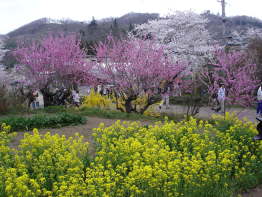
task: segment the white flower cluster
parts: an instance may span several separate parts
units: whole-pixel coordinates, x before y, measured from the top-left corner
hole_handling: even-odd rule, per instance
[[[197,65],[201,65],[204,60],[204,58],[212,49],[213,45],[213,41],[210,36],[208,30],[206,29],[207,19],[200,15],[190,11],[184,12],[178,11],[173,14],[161,19],[152,20],[147,23],[136,26],[135,30],[138,36],[142,37],[143,36],[149,35],[160,43],[166,45],[169,49],[168,53],[173,55],[176,61],[179,60],[187,61],[193,68]]]

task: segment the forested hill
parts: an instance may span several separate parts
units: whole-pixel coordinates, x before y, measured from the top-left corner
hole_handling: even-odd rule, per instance
[[[25,25],[7,34],[10,37],[6,45],[7,48],[12,48],[15,46],[14,41],[18,39],[31,39],[37,38],[42,35],[51,32],[75,32],[80,33],[82,38],[88,45],[98,41],[102,40],[110,33],[116,36],[122,36],[134,28],[134,25],[144,23],[150,20],[159,18],[159,15],[155,13],[130,13],[118,18],[108,18],[100,20],[94,19],[88,22],[82,22],[70,20],[54,20],[46,18],[39,19]],[[226,29],[228,32],[239,31],[243,31],[249,28],[262,28],[262,21],[256,18],[251,17],[247,16],[235,16],[233,17],[228,17],[226,20]],[[218,39],[222,38],[222,19],[220,16],[209,13],[211,12],[206,12],[201,15],[205,16],[208,20],[207,28],[214,39]]]
[[[51,32],[63,32],[67,33],[70,32],[74,32],[83,34],[86,40],[91,41],[96,41],[101,40],[109,33],[119,34],[125,33],[133,28],[135,24],[141,24],[146,22],[149,20],[155,19],[159,17],[159,15],[155,13],[129,13],[118,18],[106,18],[101,20],[97,20],[94,18],[88,22],[84,22],[74,21],[69,19],[65,20],[54,20],[46,18],[39,19],[25,25],[7,34],[10,39],[9,41],[18,39],[37,38],[42,35]],[[9,45],[12,47],[12,43],[10,41]]]

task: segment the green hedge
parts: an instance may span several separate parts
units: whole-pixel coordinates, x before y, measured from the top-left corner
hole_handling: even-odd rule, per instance
[[[57,128],[70,125],[74,125],[83,124],[86,122],[86,118],[78,114],[66,113],[60,113],[55,115],[43,114],[35,115],[31,117],[16,117],[18,116],[4,118],[0,119],[0,124],[5,123],[11,126],[12,130],[13,131],[28,130],[26,131],[31,130],[34,128]]]

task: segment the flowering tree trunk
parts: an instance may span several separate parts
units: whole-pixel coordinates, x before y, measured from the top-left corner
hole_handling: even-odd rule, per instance
[[[125,111],[129,113],[132,112],[142,113],[151,105],[158,101],[155,96],[160,84],[164,80],[171,81],[185,69],[186,65],[179,63],[174,63],[169,57],[165,55],[165,48],[156,44],[152,41],[147,41],[138,39],[124,40],[115,40],[109,36],[105,43],[101,43],[96,47],[98,63],[95,63],[94,68],[97,74],[97,78],[103,79],[102,81],[106,84],[114,85],[114,88],[121,100],[123,100]],[[139,111],[131,103],[144,94],[143,93],[147,95],[146,103]]]
[[[39,41],[34,41],[29,44],[22,44],[13,52],[18,61],[19,65],[17,70],[25,76],[25,80],[22,81],[25,87],[29,87],[31,89],[37,89],[41,90],[44,98],[45,106],[51,105],[54,103],[52,97],[55,95],[49,90],[52,89],[57,88],[61,90],[65,88],[67,89],[71,88],[75,84],[88,83],[91,78],[89,71],[89,64],[84,63],[85,53],[80,48],[80,41],[76,39],[76,35],[61,35],[54,36],[50,35]]]

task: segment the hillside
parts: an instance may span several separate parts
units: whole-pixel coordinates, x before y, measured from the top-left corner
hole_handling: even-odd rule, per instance
[[[103,40],[108,33],[112,33],[118,36],[122,35],[133,28],[137,24],[141,24],[146,22],[150,20],[159,18],[159,15],[155,13],[129,13],[118,18],[108,18],[100,20],[95,20],[95,18],[89,22],[82,22],[70,20],[54,20],[46,18],[39,19],[25,25],[7,34],[10,38],[7,44],[7,48],[11,48],[15,47],[13,41],[19,39],[27,39],[38,38],[42,35],[51,32],[63,32],[67,33],[72,32],[81,33],[84,40],[90,42],[94,42],[98,41]],[[226,25],[227,33],[230,33],[234,31],[244,31],[248,28],[262,28],[262,21],[256,18],[251,17],[247,16],[236,16],[232,17],[228,17],[226,20]],[[210,33],[213,38],[218,40],[222,38],[222,19],[220,16],[212,14],[208,12],[201,14],[209,20],[207,27]]]
[[[58,32],[62,31],[67,32],[75,32],[80,30],[80,29],[85,27],[85,24],[81,22],[76,21],[66,20],[56,21],[51,19],[45,18],[41,18],[25,25],[7,34],[10,38],[21,36],[37,35],[49,32]]]
[[[82,43],[82,47],[89,49],[90,54],[93,54],[92,50],[92,46],[96,43],[105,39],[106,36],[110,33],[117,37],[121,37],[125,36],[127,32],[133,29],[136,24],[146,23],[147,21],[159,18],[159,15],[155,13],[129,13],[118,18],[107,18],[100,20],[94,19],[88,22],[82,22],[70,20],[56,20],[45,18],[39,19],[25,25],[7,34],[9,38],[5,42],[4,48],[9,49],[16,48],[16,40],[38,39],[38,38],[51,32],[61,32],[68,33],[73,32],[81,34]],[[229,35],[233,32],[236,31],[242,34],[249,28],[257,28],[262,29],[262,21],[256,18],[251,17],[247,16],[235,16],[226,18],[226,34]],[[202,14],[202,15],[208,19],[207,29],[208,29],[213,39],[217,40],[219,43],[223,42],[222,25],[223,24],[221,16],[212,14],[208,11]]]
[[[20,27],[17,29],[8,33],[7,35],[11,38],[24,35],[32,35],[44,33],[52,31],[53,32],[61,31],[68,32],[78,32],[81,30],[86,30],[89,28],[93,21],[87,22],[82,22],[70,20],[55,20],[47,18],[42,18],[37,20],[36,20],[25,25]],[[144,23],[148,21],[159,17],[159,15],[155,13],[128,13],[128,14],[121,16],[123,17],[115,18],[110,18],[102,19],[97,21],[94,19],[96,24],[102,28],[109,28],[113,25],[114,21],[116,19],[118,26],[119,24],[119,28],[126,29],[130,24],[134,25],[135,24],[140,24]]]
[[[20,39],[31,39],[38,38],[43,35],[52,32],[63,32],[68,33],[72,32],[81,33],[85,40],[90,41],[98,41],[104,38],[107,34],[111,32],[119,34],[127,32],[128,30],[136,24],[141,24],[153,19],[160,17],[158,14],[138,13],[130,13],[118,18],[110,18],[99,20],[95,20],[93,17],[93,20],[89,22],[82,22],[70,20],[54,20],[46,18],[42,18],[34,21],[23,26],[13,31],[8,33],[9,39],[7,44],[7,48],[11,48],[15,47],[13,41]]]

